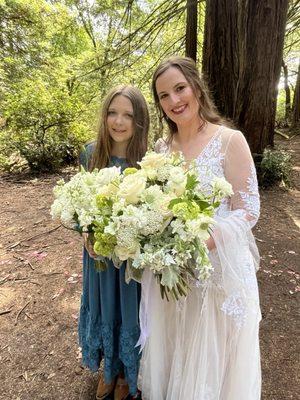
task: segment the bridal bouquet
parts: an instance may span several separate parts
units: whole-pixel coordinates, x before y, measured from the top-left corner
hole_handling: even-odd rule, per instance
[[[126,168],[122,174],[116,166],[92,172],[81,171],[65,184],[61,182],[54,190],[56,199],[52,207],[52,215],[58,217],[67,225],[79,225],[80,230],[92,232],[95,253],[102,257],[107,257],[113,260],[115,266],[119,266],[123,261],[127,260],[126,275],[127,282],[131,279],[140,280],[144,269],[150,269],[160,285],[162,297],[172,296],[177,299],[181,296],[186,296],[191,278],[205,280],[209,275],[212,267],[209,261],[207,248],[205,242],[209,237],[209,229],[214,222],[214,212],[222,199],[232,193],[231,185],[224,178],[215,178],[212,182],[212,187],[209,194],[201,192],[195,163],[187,166],[181,154],[166,155],[148,152],[139,164],[140,169]]]

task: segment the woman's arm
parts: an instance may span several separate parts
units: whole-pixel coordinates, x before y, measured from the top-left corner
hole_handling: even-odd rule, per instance
[[[259,217],[260,208],[260,204],[257,180],[255,167],[248,144],[243,134],[236,130],[230,137],[226,149],[224,157],[224,167],[225,177],[232,186],[234,194],[230,197],[230,211],[236,211],[235,214],[239,213],[241,218],[249,222],[251,227],[254,227]],[[216,246],[213,237],[210,237],[206,243],[209,250],[213,250]]]

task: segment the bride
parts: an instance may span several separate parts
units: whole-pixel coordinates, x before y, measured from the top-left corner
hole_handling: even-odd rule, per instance
[[[261,387],[260,356],[258,334],[261,316],[256,276],[259,260],[259,256],[251,230],[259,216],[259,198],[255,168],[248,145],[242,133],[227,126],[216,111],[193,60],[182,57],[172,57],[162,62],[155,71],[153,79],[153,93],[161,118],[165,120],[169,129],[169,137],[166,141],[161,138],[156,144],[156,151],[161,152],[181,151],[187,160],[196,160],[202,189],[208,193],[213,176],[224,177],[232,184],[234,194],[223,201],[217,211],[216,221],[207,244],[209,255],[214,271],[207,281],[195,282],[186,299],[177,302],[161,300],[159,287],[150,273],[143,276],[140,315],[142,333],[140,339],[143,350],[140,372],[139,387],[142,391],[144,400],[259,400]]]

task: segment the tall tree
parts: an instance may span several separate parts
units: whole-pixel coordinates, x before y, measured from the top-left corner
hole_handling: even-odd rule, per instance
[[[289,118],[291,113],[291,93],[288,78],[289,76],[288,71],[288,67],[284,60],[282,60],[282,66],[284,77],[284,81],[285,99],[285,119],[287,122]]]
[[[253,153],[261,154],[266,146],[273,145],[276,107],[277,89],[280,73],[288,5],[288,0],[242,0],[238,2],[234,0],[207,0],[203,65],[203,69],[208,78],[208,82],[220,111],[233,121],[244,132]]]
[[[202,56],[203,72],[208,82],[211,91],[216,105],[221,114],[233,119],[235,102],[239,63],[238,54],[237,29],[238,5],[236,0],[206,0],[206,10],[204,32],[203,54]]]
[[[187,0],[187,7],[186,30],[186,53],[185,51],[186,56],[193,58],[196,62],[197,56],[197,12],[198,4],[197,0]]]
[[[295,127],[299,127],[300,125],[300,63],[299,61],[297,79],[295,89],[293,103],[293,111],[292,126]]]

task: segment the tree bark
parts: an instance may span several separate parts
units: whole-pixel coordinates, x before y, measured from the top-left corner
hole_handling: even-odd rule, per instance
[[[221,113],[235,122],[236,126],[244,132],[253,153],[261,154],[266,146],[273,145],[278,80],[279,81],[288,4],[288,0],[214,0],[208,0],[206,14],[204,55],[203,56],[203,70],[206,75],[217,106]]]
[[[282,61],[282,65],[284,76],[284,86],[286,99],[285,97],[285,120],[288,121],[290,117],[291,113],[291,96],[289,84],[288,79],[288,68],[283,59]]]
[[[187,57],[190,57],[196,61],[197,57],[197,10],[198,4],[197,0],[187,0],[187,9],[186,32],[186,48],[185,53]]]
[[[300,63],[299,61],[298,69],[297,80],[295,88],[294,96],[293,101],[293,110],[292,127],[294,127],[295,128],[300,126]]]
[[[238,70],[239,64],[238,53],[237,30],[237,22],[238,2],[235,0],[206,0],[206,9],[204,34],[202,72],[207,81],[215,103],[220,113],[230,119],[232,119],[234,114],[234,107],[236,95],[236,89],[238,77]]]

